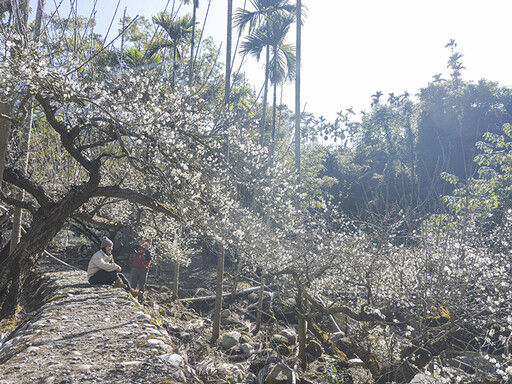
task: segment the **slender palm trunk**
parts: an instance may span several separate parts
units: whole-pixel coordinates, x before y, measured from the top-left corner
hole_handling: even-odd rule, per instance
[[[301,179],[301,148],[300,144],[301,138],[301,129],[300,125],[301,119],[300,91],[301,87],[301,29],[302,17],[301,19],[302,9],[301,0],[297,0],[296,27],[296,67],[295,90],[295,164],[297,175],[296,183],[300,187]]]
[[[264,136],[266,121],[266,111],[268,96],[268,81],[270,70],[269,66],[270,56],[270,48],[267,44],[266,49],[266,56],[265,71],[264,90],[263,99],[262,112],[262,116],[260,126],[260,144],[263,145],[264,141]]]
[[[119,62],[121,70],[122,70],[124,66],[123,60],[123,56],[125,41],[124,43],[125,33],[121,34],[120,51],[120,57]],[[125,30],[126,12],[127,8],[125,7],[123,14],[122,25],[121,27],[123,31]]]
[[[172,73],[171,88],[174,93],[175,87],[175,81],[176,63],[176,53],[177,47],[175,46],[173,50],[173,54],[172,69]]]
[[[231,59],[232,37],[232,0],[228,0],[227,27],[226,52],[226,62],[225,85],[225,94],[224,101],[226,106],[229,106],[230,100],[231,76]]]
[[[193,10],[192,23],[193,21],[192,30],[191,44],[190,51],[190,56],[189,77],[189,87],[191,88],[193,84],[194,62],[194,57],[195,39],[195,35],[196,13],[196,5],[194,1],[193,6]]]
[[[277,105],[277,83],[273,83],[273,101],[272,118],[272,122],[271,143],[271,151],[270,149],[271,157],[271,161],[273,162],[276,143],[276,127]]]
[[[24,122],[21,142],[20,147],[21,156],[20,157],[20,168],[23,174],[25,174],[28,168],[29,154],[30,144],[31,128],[33,120],[33,103],[30,101],[28,109],[28,119]],[[14,211],[11,235],[10,248],[9,254],[12,253],[20,241],[21,237],[22,215],[22,210],[20,207],[16,207]],[[16,193],[16,197],[19,201],[24,199],[24,191],[20,189]]]

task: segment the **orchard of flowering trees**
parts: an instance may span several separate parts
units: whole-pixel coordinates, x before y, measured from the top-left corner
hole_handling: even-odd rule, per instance
[[[512,215],[510,200],[512,91],[485,80],[477,84],[462,81],[460,58],[451,43],[450,80],[429,82],[415,101],[407,93],[382,102],[376,93],[372,109],[364,114],[361,122],[352,122],[352,112],[341,113],[333,124],[303,113],[301,141],[293,154],[293,116],[286,106],[277,106],[275,96],[271,122],[267,121],[266,102],[258,100],[239,72],[226,83],[215,43],[191,33],[191,21],[170,13],[155,15],[154,20],[123,18],[120,29],[124,46],[104,45],[100,36],[94,34],[87,19],[45,14],[42,31],[26,21],[26,3],[11,0],[10,7],[2,8],[0,36],[0,134],[7,145],[1,193],[3,235],[16,229],[11,214],[21,207],[24,231],[17,245],[5,245],[0,256],[0,317],[7,318],[17,313],[24,283],[53,237],[70,222],[89,223],[95,229],[133,225],[136,217],[139,232],[157,239],[159,251],[178,265],[187,262],[187,248],[206,238],[235,251],[246,268],[260,271],[261,282],[277,281],[282,295],[295,301],[301,339],[298,354],[305,370],[307,359],[303,344],[307,329],[317,329],[328,315],[342,314],[348,320],[357,343],[356,353],[378,382],[409,382],[416,373],[426,371],[445,382],[465,381],[464,372],[451,361],[471,358],[480,365],[474,380],[493,379],[504,382],[511,377],[510,238]],[[273,12],[291,22],[297,9],[288,1],[270,1],[275,7],[239,10],[235,20],[255,26],[245,44],[248,53],[257,36],[270,39],[255,50],[277,55],[284,36],[276,41],[269,36]],[[267,80],[277,87],[277,57],[267,59]],[[347,143],[343,147],[321,146],[323,136]],[[340,370],[347,366],[347,357],[342,350],[334,364]],[[196,47],[193,58],[187,55],[192,38]],[[225,84],[231,84],[229,102],[226,108]],[[297,155],[299,159],[301,184],[297,184]],[[279,72],[293,74],[293,68],[283,69]],[[173,34],[181,24],[181,35]]]

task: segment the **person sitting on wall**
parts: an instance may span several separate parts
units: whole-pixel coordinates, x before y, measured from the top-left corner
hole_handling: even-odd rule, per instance
[[[140,244],[135,254],[134,260],[132,264],[131,277],[131,283],[134,288],[137,288],[137,284],[141,294],[138,299],[142,305],[144,294],[145,286],[149,269],[150,269],[151,261],[153,257],[151,246],[152,246],[152,239],[144,238]]]
[[[113,243],[108,237],[104,236],[101,243],[100,248],[90,259],[87,270],[87,276],[88,280],[91,285],[113,285],[124,289],[135,297],[139,296],[140,292],[132,288],[129,282],[121,272],[122,268],[114,262],[112,254],[113,247]]]

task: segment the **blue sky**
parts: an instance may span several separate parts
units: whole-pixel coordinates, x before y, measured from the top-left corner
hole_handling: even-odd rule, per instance
[[[512,0],[489,0],[485,2],[478,0],[354,0],[350,1],[332,0],[302,0],[308,9],[303,31],[302,93],[302,108],[333,121],[337,111],[351,107],[356,111],[369,109],[372,94],[380,90],[387,96],[390,91],[399,94],[405,91],[415,94],[431,80],[433,75],[439,73],[447,74],[446,65],[450,50],[444,47],[450,39],[455,39],[465,67],[462,78],[476,81],[482,78],[495,81],[504,86],[512,86],[512,52],[510,48],[510,16],[512,12]],[[205,35],[213,37],[217,45],[225,45],[227,0],[200,0],[198,19],[202,26],[207,9]],[[173,0],[120,0],[116,20],[120,18],[125,8],[128,16],[143,15],[149,18],[165,8],[167,3],[169,11],[173,5]],[[105,34],[119,0],[97,0],[96,6],[97,32]],[[252,60],[244,68],[252,84],[259,90],[263,81],[263,65]],[[294,104],[294,85],[284,86],[283,101],[293,108]],[[92,8],[93,0],[78,0],[78,13],[89,16]],[[174,7],[181,7],[182,12],[191,11],[191,6],[180,5],[180,1],[174,1]],[[62,0],[61,16],[66,14],[70,0]],[[234,9],[244,6],[245,0],[233,0]],[[61,1],[47,0],[47,7],[53,7]],[[294,36],[290,36],[289,42],[294,42]]]

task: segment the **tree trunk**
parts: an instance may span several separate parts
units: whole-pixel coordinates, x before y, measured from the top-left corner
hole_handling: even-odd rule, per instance
[[[255,328],[254,333],[255,335],[260,331],[261,327],[262,318],[263,306],[263,300],[265,285],[265,279],[262,275],[261,282],[259,293],[257,311],[257,316]]]
[[[302,294],[300,288],[296,298],[296,302],[298,313],[298,335],[299,349],[299,353],[298,353],[302,369],[306,369],[307,365],[306,344],[307,322],[303,315],[305,310],[303,300]]]
[[[296,61],[295,94],[295,166],[297,174],[296,184],[300,187],[301,179],[301,150],[300,146],[301,142],[301,130],[300,126],[301,120],[300,90],[301,86],[301,26],[302,20],[301,16],[302,10],[301,0],[297,0],[296,31]]]
[[[12,254],[7,257],[0,265],[0,318],[8,317],[14,314],[18,304],[23,284],[29,272],[35,264],[39,256],[44,250],[46,246],[63,226],[67,218],[79,207],[84,204],[90,193],[85,190],[77,190],[69,192],[59,203],[53,205],[47,209],[41,208],[33,215],[33,219],[31,225]]]
[[[262,114],[262,118],[260,124],[260,145],[263,145],[264,141],[264,136],[266,121],[266,111],[268,96],[268,81],[270,69],[269,67],[270,53],[270,48],[268,44],[266,47],[266,58],[265,69],[264,92],[263,97]]]
[[[121,39],[119,53],[119,65],[121,69],[122,72],[124,68],[124,60],[123,55],[124,51],[125,39],[125,35],[123,32],[121,35]],[[125,30],[126,14],[126,12],[127,8],[125,7],[123,14],[121,29],[123,31]]]
[[[14,15],[14,26],[16,31],[22,36],[26,36],[26,28],[28,16],[29,2],[28,0],[24,0],[22,1],[18,1],[13,3],[12,11]],[[11,121],[5,118],[0,117],[0,190],[3,177],[5,164],[5,160],[11,127]],[[10,116],[12,111],[12,106],[10,102],[5,103],[0,103],[0,115]],[[16,50],[12,52],[15,54]]]
[[[232,0],[228,0],[227,27],[226,53],[226,61],[225,84],[225,98],[224,96],[225,105],[229,107],[230,101],[231,76],[231,59],[232,37]]]
[[[178,293],[179,283],[179,279],[180,261],[175,259],[174,264],[173,282],[172,295],[172,299],[174,300],[178,300],[179,298]]]
[[[216,296],[214,310],[213,327],[212,332],[212,336],[211,341],[216,342],[219,337],[220,333],[221,318],[222,302],[223,286],[224,264],[224,249],[223,244],[219,244],[218,258],[217,265],[217,273]]]
[[[172,73],[171,88],[174,93],[175,87],[175,74],[177,65],[176,62],[176,50],[179,49],[175,46],[173,50],[173,54],[172,69]]]
[[[34,28],[34,37],[38,42],[41,34],[42,19],[45,6],[46,0],[38,0],[38,5],[37,7]]]
[[[7,150],[9,139],[11,127],[11,121],[5,118],[0,118],[0,189],[1,187],[1,180],[3,180],[3,176],[5,164],[5,158]],[[12,108],[9,103],[0,103],[0,115],[4,115],[8,116],[11,114]]]
[[[23,213],[21,207],[16,207],[14,210],[12,225],[11,235],[10,242],[10,248],[9,253],[12,254],[15,248],[18,244],[20,242],[21,236],[22,217]],[[24,190],[17,190],[15,196],[16,194],[16,199],[20,200],[24,200]]]
[[[133,226],[130,226],[130,228],[128,238],[129,249],[127,263],[130,270],[131,272],[133,258],[132,257],[133,251],[134,235]]]
[[[210,267],[210,254],[207,241],[208,240],[204,239],[202,241],[202,248],[201,252],[202,258],[202,267],[204,270],[208,270]]]
[[[23,174],[26,174],[28,167],[30,145],[31,129],[33,122],[33,103],[31,100],[28,104],[28,116],[23,125],[23,130],[20,148],[21,153],[20,162],[20,168]],[[20,207],[16,207],[14,213],[11,236],[10,253],[12,253],[19,242],[21,236],[22,214],[22,210]],[[42,18],[46,0],[38,0],[38,3],[34,28],[34,40],[39,41],[41,33]],[[24,200],[24,192],[20,189],[15,196],[19,200]]]
[[[276,118],[277,112],[276,114],[277,106],[277,83],[273,83],[273,103],[272,118],[272,122],[271,143],[271,147],[270,151],[271,161],[273,164],[276,141]]]
[[[161,271],[161,262],[160,260],[157,264],[156,262],[155,271],[155,277],[158,279],[160,279],[162,274]]]
[[[191,89],[193,84],[194,62],[194,58],[195,36],[196,14],[196,4],[194,0],[193,2],[193,13],[192,20],[193,24],[192,27],[192,33],[190,51],[190,56],[189,77],[189,86]]]
[[[26,175],[28,167],[30,148],[31,129],[33,121],[33,103],[30,101],[28,108],[28,117],[23,126],[23,130],[20,148],[21,155],[20,158],[20,169],[23,175]],[[10,253],[12,253],[19,242],[21,237],[22,215],[23,213],[21,207],[16,207],[14,211],[11,236],[10,249]],[[24,199],[24,191],[20,189],[16,194],[16,198],[21,201]]]

